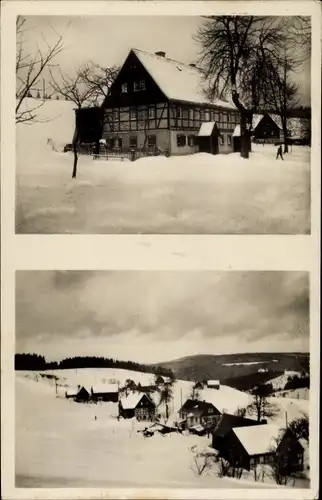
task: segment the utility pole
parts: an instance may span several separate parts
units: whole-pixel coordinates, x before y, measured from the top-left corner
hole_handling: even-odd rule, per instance
[[[286,429],[288,428],[288,422],[287,411],[285,411],[285,415]]]

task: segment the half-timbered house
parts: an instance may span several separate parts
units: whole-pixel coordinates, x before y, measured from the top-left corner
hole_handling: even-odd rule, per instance
[[[102,105],[100,118],[96,115],[101,124],[101,134],[97,135],[96,142],[102,137],[106,140],[107,148],[118,151],[143,150],[147,152],[173,155],[190,154],[200,150],[211,153],[228,153],[233,151],[233,141],[232,136],[237,124],[240,123],[239,112],[233,104],[222,100],[208,101],[204,91],[204,84],[201,71],[193,65],[187,65],[168,58],[164,52],[149,53],[132,48]],[[81,141],[86,140],[86,126],[81,125],[90,115],[82,110],[78,110],[80,136]],[[91,123],[91,131],[97,133],[97,129]],[[208,121],[213,125],[207,127],[201,126]],[[96,113],[92,113],[90,117],[94,117]],[[205,136],[206,131],[209,136]]]
[[[125,418],[131,418],[135,417],[139,420],[154,420],[156,416],[156,406],[154,401],[147,394],[137,393],[133,393],[129,395],[121,398],[119,402],[119,416]]]

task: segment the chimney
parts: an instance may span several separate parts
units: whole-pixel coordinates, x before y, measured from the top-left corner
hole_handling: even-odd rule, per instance
[[[166,53],[163,51],[158,51],[154,53],[156,54],[155,55],[162,57],[165,57]]]

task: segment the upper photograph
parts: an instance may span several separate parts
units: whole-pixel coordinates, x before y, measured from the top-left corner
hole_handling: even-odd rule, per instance
[[[16,233],[28,234],[310,234],[311,116],[311,18],[296,16],[246,16],[17,16],[16,26]]]

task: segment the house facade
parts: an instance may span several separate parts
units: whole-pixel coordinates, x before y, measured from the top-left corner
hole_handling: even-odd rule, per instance
[[[90,136],[97,134],[94,140],[105,139],[107,149],[119,151],[144,150],[162,154],[175,155],[191,154],[199,150],[199,144],[203,151],[214,153],[228,153],[233,151],[233,131],[240,122],[239,112],[232,103],[219,100],[209,102],[205,97],[201,72],[193,65],[186,65],[168,58],[164,52],[148,53],[133,48],[127,57],[104,102],[96,118],[100,124],[100,134],[92,122]],[[212,142],[203,140],[198,134],[204,122],[214,122]],[[86,110],[78,110],[80,140],[86,142],[86,124],[82,125],[86,117]],[[94,112],[89,118],[94,118]]]
[[[178,412],[181,423],[181,427],[188,429],[200,425],[206,428],[215,425],[218,421],[221,415],[220,411],[211,403],[204,401],[200,401],[196,400],[188,399],[180,409]]]

